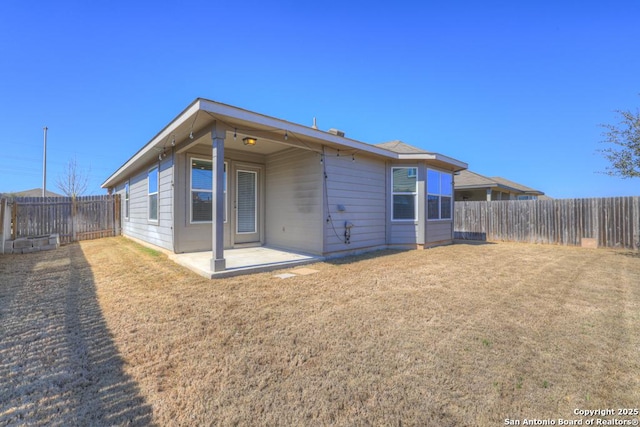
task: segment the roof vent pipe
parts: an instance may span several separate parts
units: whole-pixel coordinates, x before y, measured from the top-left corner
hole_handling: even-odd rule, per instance
[[[316,121],[316,117],[313,117],[313,123],[312,128],[314,129],[318,129]]]

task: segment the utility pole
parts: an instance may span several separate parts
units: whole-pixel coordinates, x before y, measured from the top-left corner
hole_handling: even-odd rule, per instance
[[[44,134],[44,143],[43,164],[43,180],[42,197],[46,197],[46,169],[47,147],[47,132],[48,128],[46,126],[43,128]]]

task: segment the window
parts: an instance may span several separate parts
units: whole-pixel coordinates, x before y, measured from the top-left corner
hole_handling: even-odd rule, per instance
[[[212,222],[212,202],[213,192],[212,187],[213,183],[212,164],[211,160],[205,160],[193,158],[191,160],[191,223],[204,222]],[[227,175],[226,173],[227,165],[225,161],[223,173],[223,181],[224,203],[223,207],[224,215],[224,222],[227,222],[227,202]]]
[[[158,167],[156,166],[148,171],[148,219],[151,221],[158,221],[158,200],[159,178]]]
[[[452,219],[452,174],[429,169],[427,171],[427,217],[429,220]]]
[[[237,201],[236,222],[237,233],[257,233],[257,172],[237,170],[236,178]]]
[[[417,168],[413,167],[392,167],[392,195],[393,209],[392,220],[415,220],[417,216],[416,202],[417,194]]]
[[[125,184],[124,193],[124,216],[127,220],[129,217],[130,195],[129,184],[129,182],[128,180]]]

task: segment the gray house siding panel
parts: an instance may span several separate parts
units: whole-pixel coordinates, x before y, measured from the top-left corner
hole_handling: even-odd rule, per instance
[[[169,250],[173,250],[172,213],[172,186],[173,164],[170,157],[161,162],[159,170],[158,213],[158,222],[148,221],[148,170],[152,165],[136,174],[130,180],[130,215],[127,221],[123,214],[122,231],[124,235],[139,239]],[[123,197],[125,190],[121,190]]]
[[[325,253],[329,254],[344,251],[350,251],[386,245],[386,197],[385,193],[386,179],[386,167],[384,161],[361,155],[352,160],[350,155],[337,156],[337,152],[328,151],[325,157],[324,165],[327,176],[326,180],[327,202],[325,215],[330,215],[331,221],[324,221]],[[350,243],[345,243],[345,223],[352,223]]]
[[[414,162],[402,161],[396,161],[389,164],[387,172],[388,176],[388,185],[387,190],[389,194],[388,206],[389,212],[389,226],[390,234],[389,245],[408,245],[412,246],[422,244],[424,240],[424,229],[417,219],[424,218],[422,206],[424,193],[423,194],[425,176],[423,165]],[[393,180],[392,178],[393,168],[401,168],[400,167],[417,168],[416,193],[416,213],[417,217],[416,221],[398,220],[392,220],[393,204],[393,193],[392,188]],[[402,181],[397,182],[398,176],[395,183],[402,184]]]
[[[179,253],[201,251],[210,251],[212,248],[212,227],[211,223],[190,223],[190,204],[191,200],[190,191],[190,178],[191,168],[189,160],[193,157],[209,160],[211,159],[211,148],[198,146],[194,152],[180,154],[176,156],[176,163],[175,184],[174,188],[175,194],[175,212],[176,246],[175,250]]]
[[[427,243],[432,243],[448,241],[452,241],[453,221],[430,221],[427,225]]]
[[[265,245],[303,251],[315,254],[322,254],[323,194],[321,165],[317,154],[311,151],[292,149],[267,157],[265,172],[265,192],[266,214]]]
[[[191,169],[190,160],[194,158],[211,161],[211,147],[203,144],[193,147],[187,152],[176,155],[176,169],[174,190],[176,195],[175,206],[176,248],[177,253],[204,251],[210,251],[212,247],[212,226],[210,222],[196,223],[191,223],[191,196],[190,179]],[[265,157],[259,154],[240,152],[232,150],[225,150],[225,162],[227,166],[227,204],[227,221],[224,225],[224,248],[228,249],[233,246],[231,237],[234,193],[231,182],[235,179],[232,175],[235,164],[252,164],[258,166],[263,166],[265,162]]]
[[[418,224],[413,222],[405,222],[393,221],[391,224],[391,239],[390,244],[395,245],[413,245],[421,243],[419,228]]]

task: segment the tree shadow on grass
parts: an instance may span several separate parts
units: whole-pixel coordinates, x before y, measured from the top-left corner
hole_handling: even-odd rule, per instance
[[[79,245],[72,244],[53,251],[30,254],[0,257],[3,274],[0,280],[0,378],[3,384],[0,394],[0,425],[20,425],[25,424],[63,426],[70,425],[151,425],[153,411],[140,394],[137,384],[124,372],[124,363],[111,337],[97,300],[94,277]]]

